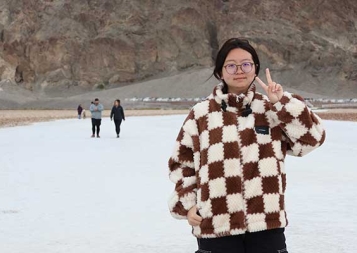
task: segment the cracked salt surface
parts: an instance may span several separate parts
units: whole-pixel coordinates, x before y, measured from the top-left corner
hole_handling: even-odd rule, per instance
[[[197,247],[195,239],[190,233],[191,229],[185,221],[174,220],[169,214],[166,202],[174,187],[168,178],[167,160],[173,150],[174,142],[185,116],[165,116],[161,117],[130,117],[122,125],[121,139],[115,139],[114,124],[107,118],[103,119],[101,139],[90,139],[90,120],[64,120],[11,128],[0,129],[0,253],[44,252],[49,253],[77,253],[144,252],[148,253],[167,252],[178,253],[195,251]],[[289,252],[351,252],[356,250],[357,219],[356,214],[357,171],[355,167],[357,123],[349,122],[324,121],[328,136],[324,145],[303,158],[288,157],[286,162],[287,180],[287,208],[289,223],[286,233]]]

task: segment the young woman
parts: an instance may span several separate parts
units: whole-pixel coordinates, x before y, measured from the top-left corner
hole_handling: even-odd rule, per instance
[[[283,91],[283,86],[273,81],[268,68],[266,71],[266,83],[259,78],[260,62],[255,49],[245,40],[234,38],[225,42],[218,53],[215,64],[214,76],[221,81],[206,100],[195,105],[187,117],[178,135],[174,152],[169,161],[170,179],[177,185],[169,201],[169,208],[175,218],[186,219],[193,228],[193,233],[198,239],[199,252],[226,253],[268,253],[287,252],[285,241],[284,229],[288,224],[285,211],[284,196],[286,186],[286,176],[283,162],[287,153],[296,157],[305,155],[322,144],[325,138],[325,132],[320,119],[306,105],[300,96]],[[264,89],[266,95],[256,92],[256,82]]]
[[[110,116],[110,117],[112,121],[114,117],[115,128],[117,136],[118,139],[120,136],[120,127],[123,119],[125,122],[125,118],[124,111],[121,105],[120,104],[120,100],[116,99],[118,100],[115,100],[113,108],[112,108]]]

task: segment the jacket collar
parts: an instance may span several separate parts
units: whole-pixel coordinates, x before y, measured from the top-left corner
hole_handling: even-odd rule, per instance
[[[221,105],[225,103],[227,106],[227,108],[232,107],[234,107],[229,109],[235,109],[239,111],[246,108],[246,107],[250,105],[254,97],[256,90],[255,84],[253,82],[251,85],[245,93],[242,93],[238,95],[236,94],[230,93],[224,94],[223,91],[223,83],[219,83],[214,89],[213,94],[212,94],[216,102]]]

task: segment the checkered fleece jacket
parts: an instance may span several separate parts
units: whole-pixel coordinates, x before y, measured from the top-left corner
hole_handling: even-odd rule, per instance
[[[170,178],[176,185],[175,190],[169,201],[169,209],[174,217],[180,219],[187,219],[188,210],[197,205],[199,215],[203,218],[202,224],[193,227],[193,234],[199,238],[212,238],[285,227],[287,223],[284,201],[284,195],[286,187],[286,176],[284,166],[284,159],[287,153],[294,156],[303,156],[321,145],[325,138],[325,132],[321,123],[321,119],[308,108],[301,97],[285,92],[281,100],[272,105],[266,96],[256,92],[254,83],[245,94],[238,95],[232,94],[223,94],[222,87],[220,83],[206,100],[195,105],[190,112],[183,125],[178,135],[174,152],[169,161]],[[252,113],[247,116],[241,113],[246,109],[246,105],[250,105]],[[228,106],[222,110],[222,100]]]

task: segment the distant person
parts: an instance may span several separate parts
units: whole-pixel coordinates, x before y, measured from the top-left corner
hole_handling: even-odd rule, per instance
[[[186,118],[176,140],[175,149],[169,161],[170,180],[176,185],[168,205],[172,214],[177,219],[186,219],[191,226],[193,235],[197,237],[199,252],[228,253],[287,253],[284,231],[287,224],[285,201],[286,179],[284,161],[287,154],[299,157],[304,156],[320,146],[325,141],[325,131],[320,118],[307,107],[302,97],[285,91],[282,85],[273,81],[268,68],[265,72],[267,82],[263,82],[259,77],[260,62],[256,51],[246,39],[232,38],[225,42],[217,55],[213,74],[220,82],[206,100],[195,105]],[[265,94],[257,92],[255,82],[262,87]],[[300,197],[309,198],[309,196],[301,193]],[[303,229],[306,234],[310,231]],[[308,215],[314,216],[315,212]]]
[[[78,119],[81,119],[82,111],[83,111],[83,107],[81,105],[80,103],[77,109],[78,115]]]
[[[110,116],[110,117],[112,121],[114,117],[115,128],[117,136],[118,139],[120,136],[120,127],[123,119],[125,122],[125,117],[123,108],[120,103],[120,100],[118,99],[116,100],[115,100],[113,108],[112,108]]]
[[[97,138],[100,138],[100,128],[102,116],[102,112],[104,109],[103,105],[99,103],[99,99],[97,97],[91,105],[90,108],[92,124],[92,136],[90,137],[94,138],[96,132]]]
[[[84,108],[82,114],[83,119],[86,119],[86,110]]]

